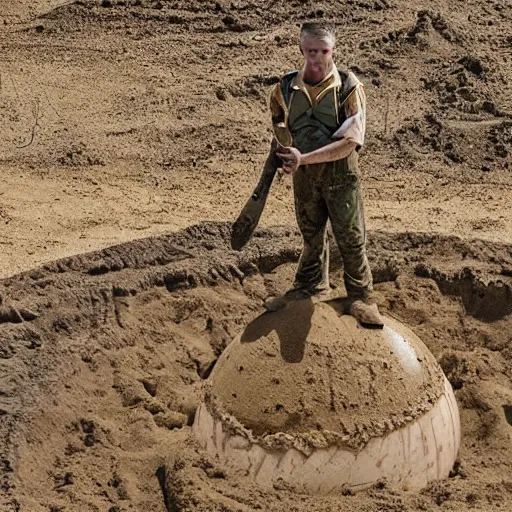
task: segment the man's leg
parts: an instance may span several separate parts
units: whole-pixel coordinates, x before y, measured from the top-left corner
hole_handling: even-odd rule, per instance
[[[294,289],[325,290],[329,288],[328,265],[328,250],[326,226],[328,218],[327,206],[316,181],[309,176],[305,170],[301,169],[294,175],[293,179],[296,219],[303,238],[303,248],[295,278]]]
[[[341,183],[334,183],[329,186],[327,203],[333,232],[341,253],[344,265],[344,280],[350,304],[349,312],[359,320],[361,324],[373,327],[383,327],[383,322],[376,305],[370,303],[370,295],[373,288],[371,271],[366,252],[366,237],[363,206],[358,178],[348,172]]]
[[[305,169],[300,169],[293,176],[295,207],[296,219],[303,238],[303,248],[293,286],[284,296],[266,302],[265,307],[270,310],[274,311],[282,308],[291,300],[315,296],[326,296],[329,291],[328,264],[329,257],[326,228],[328,213],[327,207],[316,181],[310,177]]]

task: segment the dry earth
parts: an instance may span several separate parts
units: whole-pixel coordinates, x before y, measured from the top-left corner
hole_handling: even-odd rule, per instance
[[[402,0],[293,1],[63,0],[0,0],[0,224],[0,479],[0,510],[33,512],[106,511],[415,511],[419,510],[488,511],[512,509],[512,173],[512,6],[508,0],[406,2]],[[261,224],[291,226],[264,230],[242,254],[229,250],[229,225],[255,185],[270,139],[267,99],[270,85],[300,62],[297,46],[298,23],[310,18],[334,21],[339,36],[338,65],[351,67],[365,83],[368,99],[368,142],[360,157],[371,255],[380,306],[412,327],[438,359],[456,391],[463,423],[463,446],[451,478],[412,495],[385,484],[358,494],[315,499],[283,489],[265,493],[219,467],[195,446],[189,429],[203,379],[224,347],[260,309],[264,296],[287,287],[300,246],[295,230],[289,179],[275,183]]]

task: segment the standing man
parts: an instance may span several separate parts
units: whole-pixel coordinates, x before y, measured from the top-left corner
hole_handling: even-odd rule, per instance
[[[383,327],[383,322],[376,305],[369,302],[372,289],[372,276],[366,253],[366,240],[363,209],[358,172],[358,152],[364,143],[365,129],[365,96],[363,87],[353,73],[338,71],[333,60],[334,34],[329,28],[317,23],[304,23],[300,35],[300,48],[305,61],[302,70],[286,74],[271,92],[270,106],[274,133],[278,143],[277,154],[281,160],[283,171],[293,175],[293,184],[296,216],[304,243],[293,287],[283,296],[267,300],[265,307],[272,312],[281,309],[290,301],[308,297],[329,299],[328,244],[326,234],[326,226],[329,219],[344,262],[344,280],[349,300],[349,312],[363,325],[371,327]]]

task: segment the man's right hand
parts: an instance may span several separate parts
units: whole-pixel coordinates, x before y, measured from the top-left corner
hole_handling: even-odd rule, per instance
[[[286,147],[280,146],[276,152],[277,156],[282,159],[283,165],[283,171],[288,174],[294,174],[302,164],[302,153],[297,149],[293,147]]]

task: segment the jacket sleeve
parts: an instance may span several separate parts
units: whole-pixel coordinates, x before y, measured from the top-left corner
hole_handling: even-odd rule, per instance
[[[281,83],[276,83],[271,92],[269,105],[271,116],[273,132],[277,140],[281,145],[286,147],[292,145],[292,138],[287,125],[287,108],[285,104],[281,88]]]
[[[359,149],[364,145],[366,126],[366,99],[363,84],[356,79],[357,83],[356,88],[346,101],[344,105],[346,119],[337,131],[333,134],[333,138],[344,138],[352,141],[357,144],[357,149]]]

